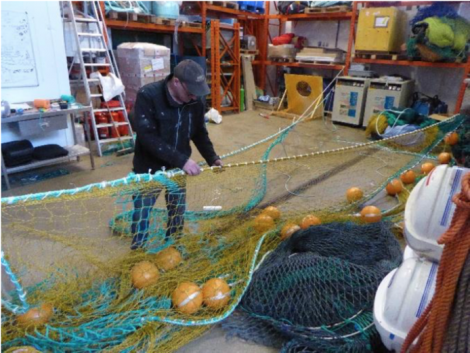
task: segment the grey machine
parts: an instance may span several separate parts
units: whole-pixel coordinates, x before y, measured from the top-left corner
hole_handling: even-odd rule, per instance
[[[401,109],[408,107],[411,102],[412,95],[414,91],[414,80],[392,81],[385,79],[371,79],[368,91],[363,122],[363,126],[367,126],[372,115],[380,114],[380,113],[388,109],[398,108]]]
[[[366,100],[367,90],[369,86],[370,79],[366,78],[343,76],[344,77],[339,77],[336,84],[332,118],[333,122],[339,122],[357,126],[362,126],[363,116]]]

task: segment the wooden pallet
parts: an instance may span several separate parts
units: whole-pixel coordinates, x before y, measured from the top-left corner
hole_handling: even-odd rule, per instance
[[[155,17],[155,16],[147,14],[131,13],[124,12],[110,11],[108,14],[108,18],[114,20],[119,20],[123,21],[136,22],[151,23],[153,17]]]
[[[257,55],[259,54],[259,50],[254,50],[240,49],[240,53],[243,54]]]
[[[352,53],[352,58],[369,59],[375,60],[379,59],[386,60],[394,60],[392,61],[401,60],[407,60],[407,56],[399,53],[387,52],[372,52],[360,51],[356,51],[353,55]]]
[[[350,6],[344,5],[339,5],[341,6],[321,7],[305,8],[305,12],[306,14],[319,13],[330,13],[343,12],[347,12],[351,10]]]
[[[183,22],[182,21],[181,26],[184,27],[198,28],[200,29],[202,28],[202,24],[201,23],[187,22]]]
[[[109,11],[108,18],[114,20],[127,21],[132,22],[151,23],[161,25],[175,26],[175,20],[166,18],[158,17],[153,15],[136,13],[129,13],[113,11]],[[198,28],[203,27],[199,24]]]
[[[272,57],[268,59],[273,62],[279,62],[292,63],[296,60],[294,58],[290,57]]]
[[[239,9],[239,5],[237,2],[229,1],[208,1],[209,5],[220,6],[225,8],[229,8],[237,10]]]
[[[326,61],[318,60],[300,59],[296,59],[297,62],[307,64],[313,64],[326,65],[330,65],[332,66],[337,65],[341,65],[345,63],[338,62]]]
[[[152,16],[151,22],[155,24],[162,25],[173,26],[175,25],[175,21],[174,19],[170,19],[161,17]]]

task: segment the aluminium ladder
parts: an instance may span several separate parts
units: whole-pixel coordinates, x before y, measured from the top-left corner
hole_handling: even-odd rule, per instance
[[[85,89],[87,100],[87,105],[91,106],[91,124],[93,128],[95,139],[99,156],[102,156],[102,145],[105,144],[119,142],[121,143],[126,140],[130,140],[133,148],[134,146],[133,132],[125,106],[123,94],[116,96],[119,100],[120,106],[111,108],[106,104],[106,108],[94,107],[94,99],[103,97],[102,93],[91,93],[90,85],[99,83],[99,79],[90,78],[87,74],[87,69],[92,73],[100,69],[106,68],[118,77],[120,77],[115,58],[112,49],[108,47],[104,33],[107,33],[104,17],[100,5],[98,1],[90,1],[85,2],[89,9],[89,17],[78,17],[75,9],[71,1],[67,1],[69,19],[72,24],[72,29],[74,33],[80,62],[81,76]],[[118,136],[117,138],[100,138],[98,129],[114,127]],[[84,54],[88,55],[91,59],[92,54],[104,54],[105,62],[95,63],[85,63]],[[111,123],[98,123],[96,119],[96,113],[107,113]],[[114,122],[111,112],[122,112],[125,119],[125,122]],[[130,136],[121,136],[117,128],[120,126],[126,126]],[[88,39],[88,47],[83,47],[82,42],[83,38]],[[87,28],[84,30],[76,28],[78,23],[82,24]]]

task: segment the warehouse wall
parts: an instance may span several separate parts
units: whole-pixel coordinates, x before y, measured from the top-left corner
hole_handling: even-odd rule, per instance
[[[36,99],[58,99],[62,94],[69,95],[70,90],[66,60],[62,20],[60,13],[60,2],[55,2],[14,1],[16,2],[3,2],[1,10],[7,16],[9,12],[22,13],[27,13],[31,30],[31,40],[34,52],[34,60],[36,65],[38,86],[2,88],[2,99],[11,103],[27,102]],[[1,139],[2,143],[27,138],[36,146],[51,143],[62,145],[71,145],[73,141],[72,129],[69,121],[69,128],[45,133],[40,128],[38,123],[38,135],[22,137],[17,123],[7,124],[2,125]],[[4,44],[2,38],[2,50],[4,50]]]

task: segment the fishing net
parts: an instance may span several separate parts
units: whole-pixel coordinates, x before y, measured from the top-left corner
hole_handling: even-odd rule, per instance
[[[372,305],[376,290],[384,276],[399,265],[402,257],[400,247],[388,224],[378,223],[363,225],[333,222],[326,225],[313,226],[297,232],[270,254],[255,273],[251,283],[239,306],[241,314],[233,319],[229,317],[223,324],[230,334],[265,344],[272,342],[283,345],[285,351],[302,348],[317,352],[337,352],[340,346],[342,352],[362,352],[370,350],[374,330],[370,330],[372,323]],[[266,339],[266,331],[278,337],[283,337],[284,341]],[[264,322],[264,330],[259,330],[259,321]]]
[[[224,156],[225,168],[205,168],[200,176],[187,178],[178,172],[132,175],[122,179],[72,189],[2,199],[2,267],[4,283],[2,289],[2,350],[27,345],[47,352],[95,352],[175,351],[233,313],[246,292],[250,293],[242,307],[256,315],[259,308],[250,298],[258,292],[258,282],[279,250],[286,252],[291,243],[280,241],[280,229],[287,223],[299,224],[306,215],[315,214],[325,226],[336,221],[332,229],[345,229],[335,235],[342,246],[337,249],[319,236],[310,243],[321,242],[324,251],[311,256],[309,251],[284,260],[289,268],[299,268],[299,275],[305,270],[312,279],[319,280],[322,272],[338,283],[337,288],[331,283],[330,292],[314,292],[311,300],[324,300],[324,314],[312,323],[303,315],[284,321],[287,310],[266,312],[259,325],[278,330],[280,323],[287,323],[293,352],[307,346],[302,341],[315,334],[321,339],[329,335],[347,336],[353,326],[363,333],[330,344],[339,347],[363,347],[364,339],[359,337],[376,335],[371,323],[369,292],[395,260],[384,251],[379,258],[370,256],[371,264],[358,262],[340,253],[360,251],[367,242],[341,243],[347,240],[342,234],[362,223],[357,215],[363,204],[380,195],[389,180],[427,160],[431,160],[445,134],[457,128],[463,122],[460,115],[448,120],[403,136],[366,143],[343,140],[333,132],[324,134],[321,141],[312,141],[311,123],[294,124],[272,136]],[[174,195],[166,199],[181,201],[185,196],[184,222],[170,238],[166,237],[166,223],[172,224],[167,215],[164,193]],[[397,198],[389,197],[391,206],[383,209],[383,219],[395,223],[400,221],[407,192],[403,192]],[[132,227],[148,216],[149,223],[146,231],[148,238],[142,249],[130,250]],[[258,216],[267,206],[276,206],[282,215],[272,223],[260,222]],[[360,187],[364,193],[363,198],[349,205],[343,196],[350,186]],[[136,197],[151,199],[161,190],[161,195],[151,208],[151,202],[137,213],[133,211]],[[410,145],[402,143],[403,138],[435,128],[437,132]],[[208,284],[214,279],[221,279],[230,286],[221,295]],[[301,280],[291,273],[285,275],[285,285]],[[354,237],[369,236],[378,228],[366,228]],[[377,246],[389,246],[388,240],[381,239]],[[383,235],[385,225],[376,225]],[[312,302],[309,311],[319,304]]]
[[[456,131],[458,135],[457,141],[451,148],[452,153],[454,157],[458,162],[461,165],[465,167],[470,168],[470,116],[467,116],[464,121]]]
[[[418,11],[414,18],[410,21],[414,35],[407,42],[407,56],[416,58],[420,57],[424,60],[429,61],[451,61],[464,62],[467,60],[466,49],[466,44],[470,36],[470,26],[467,20],[459,16],[455,10],[447,4],[441,3],[436,3],[428,7],[424,7]]]

